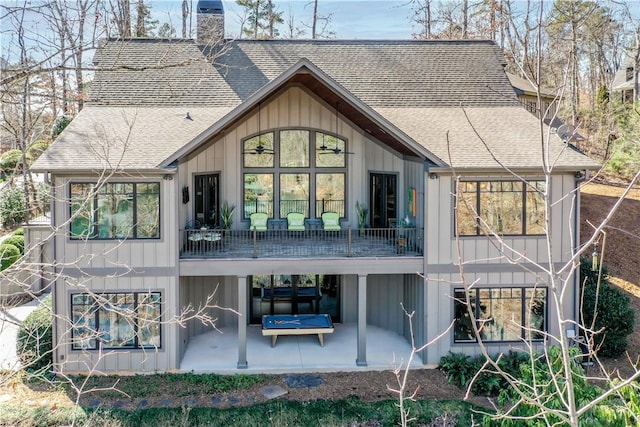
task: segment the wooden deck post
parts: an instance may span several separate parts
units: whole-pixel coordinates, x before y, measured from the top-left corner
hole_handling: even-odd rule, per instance
[[[248,369],[247,354],[247,276],[238,276],[237,280],[238,282],[238,358],[237,369]]]
[[[366,354],[366,338],[367,306],[366,302],[367,296],[367,274],[358,274],[357,297],[357,357],[356,362],[357,366],[367,367]]]
[[[257,232],[255,228],[254,227],[252,231],[253,233],[253,258],[257,258]]]

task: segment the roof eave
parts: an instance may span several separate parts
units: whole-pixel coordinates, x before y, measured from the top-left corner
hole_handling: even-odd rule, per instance
[[[31,168],[31,171],[35,173],[46,173],[54,175],[77,176],[115,174],[126,174],[131,176],[140,175],[175,175],[176,169],[169,166],[168,167],[158,168],[122,168],[110,170],[90,168],[84,169],[54,168]]]
[[[433,166],[426,169],[428,173],[442,174],[446,175],[461,174],[470,175],[477,174],[484,175],[491,174],[502,175],[512,173],[532,175],[530,174],[544,175],[544,168],[540,166],[522,167],[517,167],[511,168],[511,171],[500,167],[488,167],[484,168],[474,167],[443,167]],[[582,164],[558,166],[553,168],[552,174],[560,174],[573,173],[586,170],[587,171],[599,170],[601,165],[594,163]]]

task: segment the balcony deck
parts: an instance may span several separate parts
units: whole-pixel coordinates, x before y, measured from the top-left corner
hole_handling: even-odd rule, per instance
[[[419,228],[389,229],[369,229],[357,230],[349,228],[339,231],[327,231],[320,229],[309,229],[302,231],[295,231],[271,229],[265,231],[204,229],[180,231],[182,246],[180,252],[180,259],[221,259],[244,258],[285,258],[296,257],[307,258],[362,257],[414,257],[423,255],[423,230]]]

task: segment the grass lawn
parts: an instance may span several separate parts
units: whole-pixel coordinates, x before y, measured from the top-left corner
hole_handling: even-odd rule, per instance
[[[246,407],[221,409],[211,408],[156,408],[133,411],[109,410],[92,410],[84,408],[60,408],[53,412],[48,408],[37,408],[3,407],[0,411],[0,425],[41,426],[52,426],[81,425],[117,427],[123,426],[263,426],[343,426],[356,424],[390,426],[399,424],[400,418],[395,401],[362,402],[356,399],[337,401],[320,401],[304,402],[275,400],[270,402]],[[469,426],[482,417],[474,412],[473,404],[460,401],[419,401],[410,403],[411,413],[418,420],[412,425],[428,423],[438,418],[458,421],[454,425]]]
[[[20,382],[1,388],[0,394],[11,392],[18,398],[0,404],[0,425],[39,426],[106,426],[110,427],[129,426],[303,426],[384,426],[399,425],[400,419],[396,400],[364,401],[354,397],[340,400],[317,400],[309,401],[289,400],[285,398],[241,406],[214,407],[196,404],[163,405],[163,402],[189,402],[184,398],[196,395],[209,397],[227,393],[239,395],[248,390],[262,387],[274,379],[269,375],[242,375],[222,376],[210,374],[199,375],[184,373],[124,376],[71,377],[76,387],[82,386],[81,399],[77,399],[78,391],[59,378],[52,383],[39,378],[13,378]],[[438,419],[440,425],[471,425],[482,417],[474,412],[487,410],[459,400],[420,400],[407,403],[416,421],[411,425],[424,425]],[[150,404],[142,409],[123,410],[113,403],[123,400],[133,402],[143,399]],[[455,420],[453,424],[441,424],[443,420]],[[101,404],[88,404],[93,401]]]

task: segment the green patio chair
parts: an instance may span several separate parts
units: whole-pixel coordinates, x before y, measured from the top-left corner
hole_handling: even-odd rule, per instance
[[[339,214],[334,212],[324,212],[321,217],[323,224],[323,229],[329,231],[340,231],[341,229],[339,218]]]
[[[267,231],[267,221],[268,217],[267,213],[261,212],[255,212],[250,215],[250,230],[263,231]]]
[[[287,216],[288,230],[300,231],[304,231],[305,229],[304,221],[305,217],[303,213],[290,212]]]

